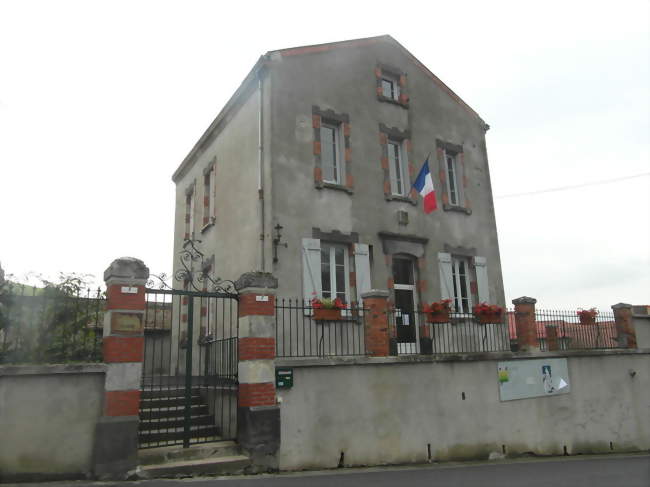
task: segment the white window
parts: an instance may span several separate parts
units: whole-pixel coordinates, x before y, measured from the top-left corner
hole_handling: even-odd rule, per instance
[[[340,124],[335,124],[327,122],[322,122],[320,129],[321,157],[321,161],[323,173],[323,181],[336,184],[343,184],[342,179],[343,169],[342,159],[343,161],[340,131]]]
[[[397,101],[399,100],[400,91],[399,86],[399,82],[395,79],[389,76],[383,76],[381,80],[382,96]]]
[[[470,270],[469,259],[461,257],[454,257],[452,259],[452,271],[453,299],[454,308],[456,312],[471,313],[472,307],[472,300],[470,284],[471,279],[470,274]]]
[[[458,164],[458,154],[456,154],[445,150],[445,167],[447,179],[447,188],[449,204],[453,206],[461,206],[461,199],[460,188],[458,184],[459,179],[458,175],[459,171]]]
[[[408,196],[410,188],[410,183],[407,170],[407,163],[405,159],[405,151],[403,150],[401,141],[389,139],[387,144],[389,172],[391,187],[391,192],[393,195]]]
[[[348,275],[348,252],[347,247],[343,245],[321,242],[321,284],[322,298],[333,299],[338,298],[347,303]]]

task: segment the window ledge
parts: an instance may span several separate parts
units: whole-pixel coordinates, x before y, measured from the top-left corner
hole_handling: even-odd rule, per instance
[[[386,195],[385,198],[388,201],[397,201],[409,203],[413,205],[413,206],[417,206],[417,201],[410,197],[399,195]]]
[[[459,206],[446,204],[443,204],[443,210],[446,211],[451,211],[463,213],[470,215],[472,214],[472,210],[469,208],[467,208]]]
[[[314,186],[318,189],[332,189],[336,190],[343,191],[349,194],[353,194],[353,189],[343,185],[333,183],[325,182],[317,182]]]
[[[201,233],[205,233],[210,227],[214,226],[214,221],[210,221],[210,222],[204,225],[201,230]]]
[[[408,101],[407,103],[403,103],[397,100],[381,95],[377,95],[377,99],[382,102],[385,102],[399,106],[403,108],[408,109],[409,107]]]

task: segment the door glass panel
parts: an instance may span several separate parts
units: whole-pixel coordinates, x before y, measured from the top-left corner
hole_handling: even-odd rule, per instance
[[[394,283],[397,284],[414,285],[413,268],[413,263],[410,259],[398,258],[393,258],[393,271]]]

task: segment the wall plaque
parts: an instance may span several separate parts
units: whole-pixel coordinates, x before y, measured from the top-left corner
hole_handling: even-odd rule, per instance
[[[125,313],[113,312],[111,318],[111,333],[120,333],[139,334],[143,332],[143,322],[141,313]]]

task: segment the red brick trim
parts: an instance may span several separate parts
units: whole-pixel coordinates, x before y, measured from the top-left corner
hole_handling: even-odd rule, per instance
[[[265,383],[258,383],[248,384],[244,383],[239,385],[239,407],[268,406],[275,405],[276,401],[275,392],[275,386],[273,382],[269,382]]]
[[[131,390],[129,391],[105,391],[105,405],[104,410],[106,416],[136,416],[139,414],[140,396],[140,390]]]
[[[238,342],[239,350],[239,361],[251,360],[270,359],[275,359],[275,338],[250,337],[246,337],[244,338],[240,338]]]
[[[102,348],[104,362],[109,363],[142,362],[144,357],[144,337],[130,337],[108,336],[103,338]]]
[[[251,294],[245,294],[240,296],[239,305],[239,316],[242,317],[250,315],[274,315],[275,311],[275,296],[271,295]],[[257,296],[267,296],[269,301],[257,301]]]
[[[145,310],[145,299],[144,286],[136,286],[125,284],[113,284],[107,287],[107,309],[141,310]],[[138,290],[136,294],[128,294],[122,293],[121,288],[124,287],[136,287]]]

